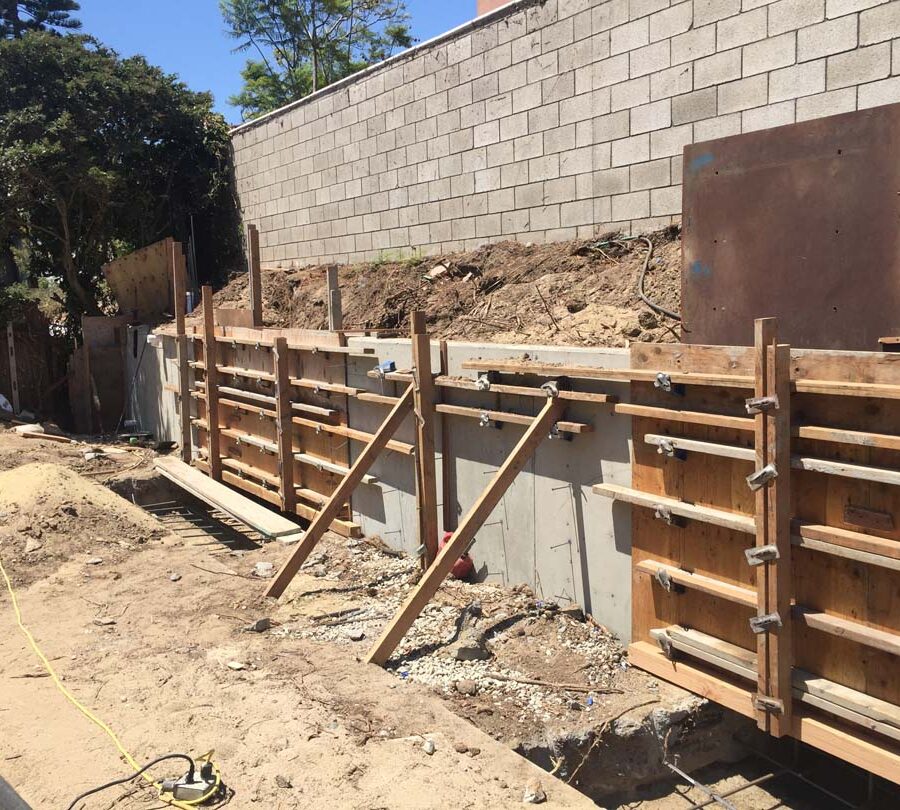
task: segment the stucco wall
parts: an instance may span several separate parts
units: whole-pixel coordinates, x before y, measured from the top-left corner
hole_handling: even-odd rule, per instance
[[[345,261],[472,248],[499,239],[538,241],[583,237],[615,227],[641,232],[677,220],[681,209],[682,147],[688,143],[900,100],[900,0],[685,0],[521,0],[269,117],[235,130],[233,138],[238,188],[245,219],[260,226],[263,262],[272,264]]]

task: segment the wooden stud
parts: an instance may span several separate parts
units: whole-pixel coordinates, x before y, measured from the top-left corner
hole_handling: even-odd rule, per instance
[[[248,271],[249,275],[250,305],[253,327],[259,327],[263,326],[262,313],[262,293],[260,252],[258,231],[255,225],[248,224],[246,230]]]
[[[266,597],[280,597],[338,513],[386,445],[390,436],[395,432],[413,407],[414,395],[412,387],[409,387],[374,435],[371,442],[362,451],[346,476],[342,480],[313,520],[300,542],[293,551],[265,592]]]
[[[276,383],[275,397],[279,471],[280,475],[280,491],[282,502],[282,510],[290,512],[295,510],[297,499],[294,484],[293,427],[291,420],[292,410],[288,347],[286,338],[281,337],[275,339],[274,360]]]
[[[777,737],[789,734],[791,726],[791,676],[792,656],[790,598],[791,593],[790,488],[790,348],[776,343],[776,319],[764,318],[755,320],[755,397],[778,397],[778,407],[755,415],[755,462],[757,470],[773,464],[779,475],[756,491],[756,547],[775,546],[778,550],[778,559],[766,562],[757,570],[757,609],[760,616],[776,612],[781,616],[782,627],[773,626],[757,636],[758,652],[758,694],[783,702],[783,712],[757,711],[758,727]]]
[[[190,369],[188,355],[188,343],[185,326],[186,304],[186,264],[180,243],[172,241],[169,264],[173,280],[173,292],[176,332],[176,357],[179,379],[178,387],[179,397],[180,433],[181,455],[183,461],[189,463],[192,458],[192,445],[190,385]]]
[[[420,546],[424,547],[423,568],[431,565],[437,555],[438,540],[434,426],[435,394],[431,362],[431,344],[426,329],[425,312],[415,310],[411,315],[411,341],[416,380],[414,385],[415,395],[416,438],[420,528]]]
[[[343,330],[343,323],[342,304],[337,265],[330,265],[327,269],[327,280],[328,298],[327,302],[328,308],[328,329],[331,331],[339,331]]]
[[[13,322],[8,322],[6,330],[9,365],[11,385],[12,403],[14,413],[19,413],[21,408],[18,384],[14,331]],[[88,349],[85,345],[85,353]]]
[[[207,444],[210,475],[214,480],[221,480],[222,474],[220,447],[219,403],[218,388],[217,345],[215,338],[215,329],[213,295],[212,287],[202,286],[202,301],[204,322],[203,343],[206,383],[206,402]]]
[[[557,400],[549,398],[546,403],[492,479],[480,497],[466,514],[459,526],[399,610],[386,626],[380,637],[367,656],[368,662],[383,665],[426,605],[434,595],[460,555],[465,552],[478,530],[496,507],[506,491],[538,446],[547,436],[563,407]]]
[[[440,421],[441,427],[441,456],[442,478],[442,504],[443,532],[451,531],[457,527],[457,516],[454,507],[454,491],[453,482],[454,472],[453,459],[450,449],[450,429],[449,420],[443,415]],[[446,379],[449,374],[449,348],[446,340],[441,340],[439,345],[440,349],[441,377]],[[443,404],[444,395],[442,390],[441,399]]]

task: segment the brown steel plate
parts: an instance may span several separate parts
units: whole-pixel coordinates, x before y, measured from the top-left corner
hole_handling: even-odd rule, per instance
[[[881,107],[686,146],[684,164],[682,305],[685,342],[752,346],[754,318],[777,316],[779,339],[799,347],[878,351],[880,337],[900,334],[900,104]]]

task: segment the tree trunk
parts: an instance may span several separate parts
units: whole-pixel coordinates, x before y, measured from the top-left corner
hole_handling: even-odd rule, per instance
[[[8,238],[0,239],[0,286],[6,286],[18,282],[20,279],[18,269],[12,249],[11,241]]]
[[[99,308],[93,296],[83,286],[79,277],[78,269],[74,260],[74,254],[67,214],[67,207],[62,201],[57,201],[57,209],[60,215],[62,231],[62,241],[61,260],[64,270],[64,274],[70,293],[74,295],[81,305],[81,311],[87,314],[99,314]]]

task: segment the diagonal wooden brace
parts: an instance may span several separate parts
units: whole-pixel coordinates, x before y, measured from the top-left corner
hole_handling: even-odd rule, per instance
[[[313,520],[303,537],[271,583],[265,593],[267,597],[280,597],[291,581],[357,486],[361,481],[399,426],[412,410],[414,398],[413,386],[411,384],[395,405],[370,442],[364,449],[346,475]]]
[[[564,403],[554,398],[548,398],[545,404],[479,498],[466,515],[457,529],[396,614],[387,625],[366,658],[368,662],[383,665],[426,605],[434,595],[460,555],[466,549],[478,530],[497,505],[505,492],[530,458],[537,446],[547,437],[550,428],[562,413]]]

